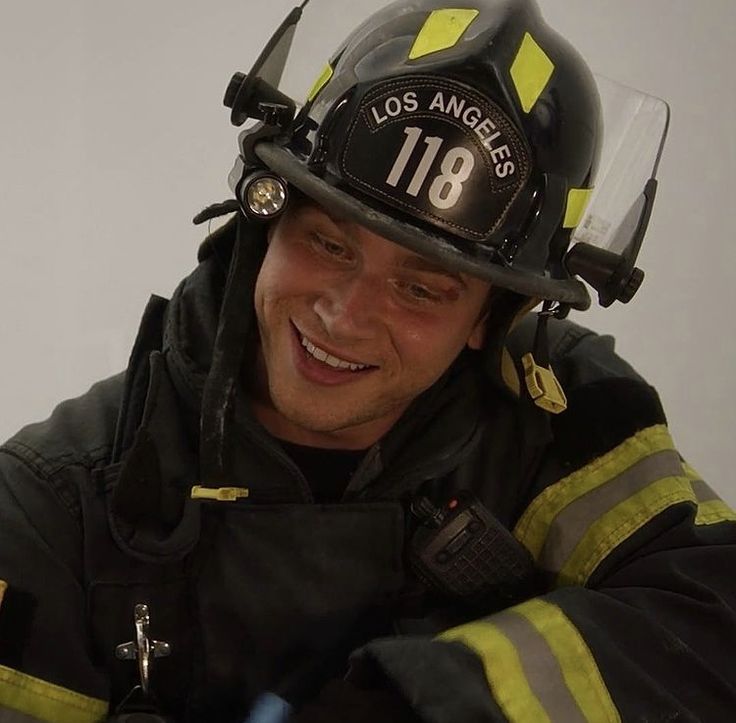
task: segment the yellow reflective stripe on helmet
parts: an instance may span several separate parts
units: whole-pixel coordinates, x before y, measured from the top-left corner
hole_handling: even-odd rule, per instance
[[[563,223],[563,228],[574,228],[578,226],[582,219],[593,189],[570,189],[568,193],[567,203]]]
[[[695,498],[667,429],[664,425],[656,425],[639,432],[606,454],[547,488],[533,501],[517,523],[514,534],[529,550],[542,568],[559,576],[558,582],[562,584],[583,584],[598,564],[622,541],[667,507],[685,501],[695,502]]]
[[[467,29],[479,14],[477,9],[446,8],[432,11],[416,37],[409,54],[409,59],[414,60],[432,53],[447,49],[456,45]]]
[[[109,705],[106,701],[86,696],[4,666],[0,666],[0,707],[5,707],[50,723],[95,723],[107,715]]]
[[[736,521],[736,513],[705,483],[697,472],[687,463],[683,461],[683,467],[692,487],[698,505],[695,526],[710,525],[728,521]]]
[[[525,33],[524,37],[510,70],[511,76],[524,112],[529,113],[534,106],[550,79],[554,71],[554,64],[543,50],[529,33]]]
[[[559,607],[541,599],[532,599],[487,619],[453,628],[439,636],[440,640],[461,642],[473,650],[481,659],[492,694],[511,723],[531,721],[547,721],[565,723],[620,723],[620,717],[589,649],[579,632]]]
[[[334,70],[328,62],[324,68],[307,95],[307,102],[314,100],[319,93],[332,77]]]

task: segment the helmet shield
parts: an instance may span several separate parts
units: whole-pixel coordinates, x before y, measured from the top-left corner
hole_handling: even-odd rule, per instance
[[[595,76],[603,110],[604,136],[598,173],[583,220],[572,235],[572,243],[585,242],[620,254],[626,252],[646,205],[642,192],[649,180],[655,178],[668,129],[670,113],[667,103],[661,99],[644,93],[602,76]]]

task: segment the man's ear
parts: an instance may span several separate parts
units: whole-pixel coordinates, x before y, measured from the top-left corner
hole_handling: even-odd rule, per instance
[[[480,317],[470,334],[466,342],[468,347],[472,350],[479,350],[482,348],[485,341],[486,331],[486,322],[488,315],[488,311]]]

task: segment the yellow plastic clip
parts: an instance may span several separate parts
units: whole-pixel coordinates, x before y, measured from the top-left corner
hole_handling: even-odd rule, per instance
[[[190,495],[192,499],[204,499],[225,502],[231,502],[236,501],[240,498],[245,498],[249,497],[249,488],[234,487],[212,488],[197,485],[192,487]]]
[[[551,368],[546,368],[537,364],[531,351],[522,357],[522,363],[524,368],[526,385],[529,393],[535,404],[546,411],[555,414],[563,412],[567,407],[567,401],[563,390]]]

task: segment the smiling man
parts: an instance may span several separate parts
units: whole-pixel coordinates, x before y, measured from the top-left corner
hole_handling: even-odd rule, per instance
[[[197,222],[230,212],[233,217],[201,244],[197,266],[169,299],[150,299],[126,371],[59,405],[48,420],[26,427],[0,448],[0,718],[7,723],[125,721],[479,723],[557,721],[731,721],[736,703],[736,583],[728,571],[735,557],[736,517],[675,450],[657,394],[613,349],[612,341],[565,320],[566,311],[590,304],[585,278],[604,304],[631,299],[643,277],[634,264],[653,200],[653,178],[613,229],[617,251],[570,241],[594,186],[603,126],[596,82],[576,52],[545,23],[533,0],[476,0],[458,9],[434,0],[399,0],[365,21],[335,52],[300,110],[276,88],[295,10],[248,75],[236,74],[224,96],[235,123],[259,119],[239,137],[240,152],[229,178],[235,199],[204,209]]]
[[[398,420],[410,403],[422,392],[435,383],[465,347],[480,350],[483,339],[485,309],[490,283],[447,269],[356,224],[335,219],[315,204],[303,201],[291,206],[270,231],[268,249],[255,286],[255,306],[261,343],[253,413],[275,437],[302,444],[325,448],[366,449],[379,440]]]

